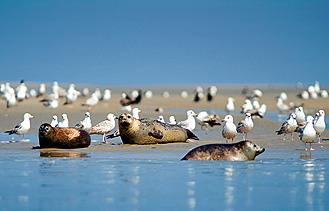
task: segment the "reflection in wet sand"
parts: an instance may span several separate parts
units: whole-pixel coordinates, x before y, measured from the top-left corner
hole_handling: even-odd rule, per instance
[[[40,157],[72,157],[83,158],[87,158],[92,157],[87,154],[88,153],[74,152],[66,152],[50,151],[41,151],[40,153]]]

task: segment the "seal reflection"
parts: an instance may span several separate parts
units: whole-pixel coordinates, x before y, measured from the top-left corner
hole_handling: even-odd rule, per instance
[[[66,152],[50,151],[41,151],[40,153],[40,157],[70,157],[83,158],[87,158],[92,157],[87,154],[88,153],[76,152]]]

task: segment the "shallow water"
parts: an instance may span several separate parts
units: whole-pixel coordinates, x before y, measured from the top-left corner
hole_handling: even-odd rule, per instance
[[[245,162],[216,161],[212,162],[167,160],[163,159],[157,160],[148,159],[140,160],[112,159],[108,153],[84,153],[74,152],[75,157],[43,157],[37,149],[29,153],[8,151],[0,151],[0,210],[55,210],[64,208],[90,210],[143,210],[147,209],[158,210],[206,210],[239,210],[244,209],[263,210],[293,209],[304,210],[325,210],[329,206],[328,195],[328,173],[329,163],[327,158],[307,159],[274,159],[264,155],[260,160]],[[320,153],[317,157],[325,156]]]

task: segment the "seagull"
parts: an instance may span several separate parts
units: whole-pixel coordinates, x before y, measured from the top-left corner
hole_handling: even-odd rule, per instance
[[[191,131],[193,131],[194,130],[196,125],[195,124],[195,118],[193,118],[197,116],[194,111],[190,110],[188,110],[187,113],[187,119],[178,123],[177,125],[181,126],[182,127]]]
[[[30,128],[30,118],[34,118],[35,117],[28,113],[25,113],[24,115],[24,119],[21,123],[17,125],[11,130],[8,130],[4,132],[10,134],[8,135],[15,134],[19,135],[19,139],[21,134],[22,136],[23,134],[23,141],[24,139],[24,134],[26,134]]]
[[[41,102],[45,102],[54,100],[58,100],[59,96],[58,90],[56,89],[54,89],[53,93],[50,94],[46,96],[41,100],[39,101]]]
[[[324,110],[319,110],[318,114],[319,114],[318,118],[315,120],[314,124],[314,128],[316,132],[316,133],[318,136],[318,143],[320,143],[320,136],[324,131],[326,126],[325,121],[325,114]]]
[[[132,111],[132,116],[136,119],[140,119],[139,114],[139,113],[143,112],[138,108],[133,108]]]
[[[28,89],[25,84],[24,81],[25,80],[21,80],[20,84],[17,86],[16,91],[17,92],[16,97],[18,101],[19,102],[23,101],[26,98]]]
[[[173,115],[169,117],[169,121],[168,124],[172,125],[176,125],[177,124],[176,121],[175,117]]]
[[[165,123],[164,116],[160,115],[159,114],[157,121],[164,123]]]
[[[68,89],[66,97],[66,101],[65,101],[64,105],[71,104],[76,101],[79,95],[81,95],[81,93],[75,89],[75,84],[70,84],[69,88]]]
[[[246,140],[247,136],[248,133],[253,129],[254,125],[253,120],[252,122],[251,114],[247,112],[245,115],[245,119],[242,120],[238,123],[237,130],[238,133],[243,133],[243,140]]]
[[[245,113],[244,114],[249,110],[252,110],[253,108],[252,102],[248,99],[245,99],[245,103],[242,105],[242,109],[241,113]]]
[[[122,92],[121,97],[120,104],[123,106],[127,106],[133,104],[139,104],[142,98],[142,91],[140,90],[137,91],[138,94],[136,98],[133,98],[129,96],[126,92]]]
[[[43,96],[45,94],[46,90],[46,85],[43,83],[41,83],[39,87],[37,97]]]
[[[226,115],[222,121],[222,122],[226,122],[225,123],[222,130],[222,135],[226,140],[226,144],[228,141],[228,139],[232,139],[232,141],[233,143],[233,139],[236,137],[237,133],[236,126],[233,121],[233,117],[230,115]]]
[[[309,115],[307,118],[306,125],[300,134],[300,140],[304,142],[306,147],[306,143],[310,143],[310,150],[314,150],[311,145],[314,139],[316,139],[316,132],[314,128],[312,123],[313,121],[313,117]],[[307,151],[307,148],[306,149]]]
[[[91,110],[91,107],[96,105],[97,103],[98,105],[99,99],[97,95],[97,93],[93,92],[95,93],[92,93],[91,97],[86,100],[86,102],[81,104],[83,106],[89,106],[89,110]]]
[[[276,131],[277,133],[277,135],[284,134],[284,136],[283,140],[286,140],[286,134],[291,134],[291,140],[293,140],[293,133],[296,129],[298,125],[297,126],[296,115],[295,113],[291,113],[289,116],[289,117],[282,125],[280,129],[281,130]]]
[[[101,99],[103,101],[107,101],[111,99],[111,90],[110,89],[106,89],[105,88],[104,93]]]
[[[290,110],[290,107],[286,104],[284,103],[282,98],[278,97],[277,99],[277,103],[276,106],[277,104],[277,109],[278,109],[280,113]]]
[[[67,115],[68,114],[62,114],[62,121],[61,121],[55,126],[58,127],[69,127],[69,121]]]
[[[51,100],[44,103],[43,105],[48,108],[56,109],[58,107],[59,103],[57,99],[53,99],[55,100]]]
[[[52,120],[50,124],[52,127],[56,127],[56,126],[58,123],[58,119],[57,115],[53,115],[52,118]]]
[[[305,114],[303,108],[304,107],[299,107],[295,109],[296,118],[297,124],[299,124],[303,122],[305,122]]]
[[[103,135],[102,140],[103,143],[106,143],[105,137],[105,133],[106,134],[110,132],[114,129],[115,125],[115,119],[117,119],[117,118],[114,114],[110,113],[107,115],[107,119],[99,123],[92,127],[89,133],[90,134],[92,134]]]
[[[210,115],[205,111],[203,111],[201,112],[197,115],[196,120],[199,125],[201,125],[201,129],[205,125],[207,130],[208,126],[211,126],[212,127],[216,125],[221,125],[220,123],[216,122],[219,117],[219,116],[215,114],[216,115]]]
[[[235,102],[234,98],[230,97],[229,96],[228,101],[225,107],[225,111],[228,113],[232,113],[235,109],[235,107],[234,102]]]
[[[87,111],[84,115],[84,119],[75,125],[75,128],[84,130],[88,132],[89,132],[92,127],[91,119],[90,117],[90,113],[88,112]]]

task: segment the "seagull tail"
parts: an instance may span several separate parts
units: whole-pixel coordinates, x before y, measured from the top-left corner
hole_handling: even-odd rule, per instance
[[[191,130],[186,129],[187,131],[187,138],[190,139],[199,140],[199,139],[195,134],[190,131]]]

